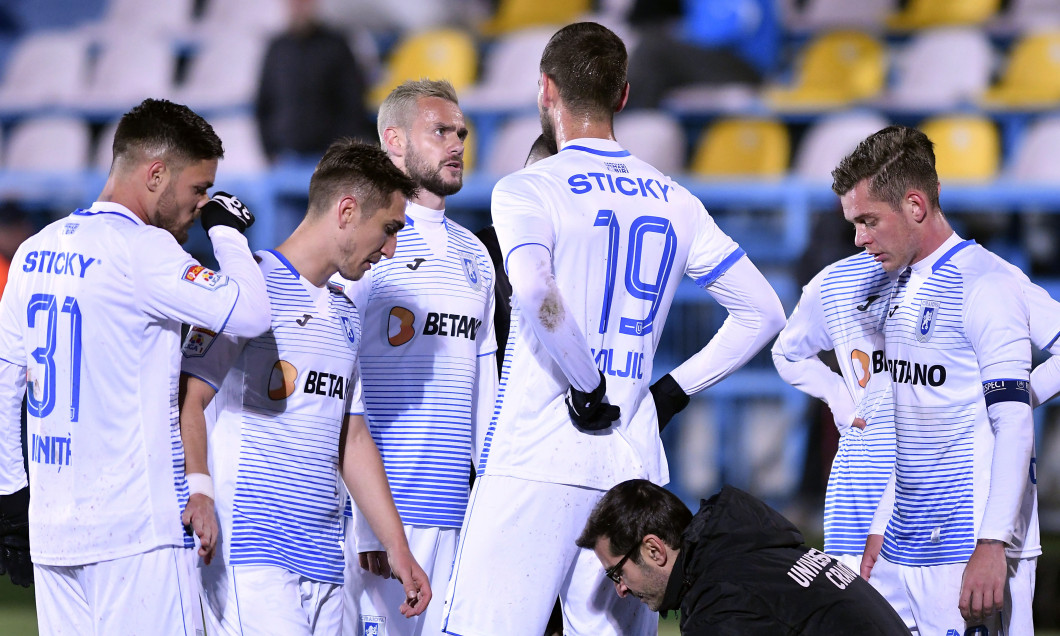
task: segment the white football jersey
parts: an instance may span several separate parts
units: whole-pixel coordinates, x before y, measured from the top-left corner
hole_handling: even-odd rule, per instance
[[[994,438],[984,397],[984,382],[995,380],[1028,381],[1030,366],[1029,312],[1020,280],[1004,261],[971,241],[962,241],[954,234],[938,251],[902,274],[896,283],[885,328],[886,357],[872,371],[890,376],[894,390],[897,445],[895,469],[895,501],[881,554],[893,563],[916,566],[966,562],[974,549],[984,517],[992,470],[1004,470],[1023,490],[1022,506],[1016,519],[990,520],[996,525],[1014,527],[1010,556],[1032,556],[1039,553],[1033,459],[1030,466],[992,466]],[[1005,370],[1005,377],[983,377],[980,370],[994,365]],[[1033,426],[1029,417],[1019,425]]]
[[[527,324],[520,322],[520,308],[513,302],[511,331],[502,372],[497,409],[486,437],[480,471],[489,474],[604,489],[629,478],[647,478],[658,484],[668,482],[667,464],[659,436],[655,408],[648,391],[652,377],[653,357],[681,275],[687,275],[705,288],[744,255],[738,245],[720,230],[696,197],[648,164],[631,155],[612,140],[580,139],[567,144],[559,153],[502,179],[494,189],[492,203],[493,220],[504,257],[523,244],[542,244],[552,255],[556,284],[587,340],[598,367],[606,375],[608,400],[621,407],[621,418],[611,428],[594,434],[575,429],[563,400],[570,383]]]
[[[874,513],[886,486],[893,466],[895,437],[893,419],[892,390],[888,373],[874,373],[872,361],[883,357],[883,322],[886,316],[893,279],[867,253],[860,253],[827,266],[805,286],[800,301],[777,340],[775,349],[792,361],[815,357],[822,351],[834,350],[849,398],[856,405],[854,416],[866,420],[865,430],[851,426],[841,437],[829,478],[825,501],[824,528],[825,551],[832,555],[862,553]],[[850,422],[836,422],[837,426],[848,426]]]
[[[342,284],[360,312],[363,328],[360,352],[360,370],[368,424],[381,455],[397,508],[405,524],[460,528],[466,510],[472,457],[472,399],[479,357],[496,354],[493,320],[495,275],[490,257],[479,239],[439,211],[409,203],[406,209],[406,225],[398,234],[394,257],[377,263],[358,281],[332,279]]]
[[[180,362],[181,323],[196,323],[221,333],[239,295],[238,287],[223,275],[203,267],[188,255],[167,231],[148,225],[117,203],[98,202],[49,225],[18,248],[0,305],[0,359],[28,371],[28,424],[27,437],[31,489],[30,520],[32,561],[41,565],[74,566],[129,556],[164,546],[192,546],[182,527],[181,515],[187,496],[177,410],[177,385]]]
[[[185,340],[183,372],[206,381],[218,391],[212,404],[215,421],[209,423],[209,464],[214,483],[225,560],[228,565],[267,565],[280,567],[319,582],[342,584],[344,556],[340,547],[342,512],[347,496],[338,471],[340,434],[345,415],[362,413],[356,375],[356,363],[360,324],[356,309],[337,287],[318,288],[304,279],[278,251],[258,251],[271,305],[273,326],[264,335],[248,340],[193,329]]]

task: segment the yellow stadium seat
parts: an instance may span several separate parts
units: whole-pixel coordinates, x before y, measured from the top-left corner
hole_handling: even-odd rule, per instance
[[[996,14],[1000,8],[1001,0],[910,0],[906,7],[888,19],[888,26],[893,29],[907,30],[941,26],[962,25],[976,25],[981,24]]]
[[[697,145],[690,169],[694,175],[712,178],[751,178],[760,177],[771,178],[783,176],[788,169],[790,150],[790,138],[786,127],[780,121],[753,119],[734,118],[715,121],[703,132]]]
[[[590,0],[500,0],[495,14],[481,25],[480,30],[484,35],[493,36],[503,33],[529,27],[545,25],[564,25],[575,21],[580,16],[592,9]]]
[[[832,108],[875,97],[884,88],[887,66],[886,48],[879,40],[868,34],[855,31],[838,31],[822,35],[810,43],[805,51],[793,87],[773,87],[766,90],[765,98],[773,108],[781,110],[815,110],[823,108]]]
[[[989,108],[1051,108],[1060,105],[1060,31],[1052,30],[1027,35],[1015,44],[1009,56],[1006,69],[999,82],[984,93],[981,100],[982,105]]]
[[[422,78],[439,79],[448,79],[458,92],[474,83],[478,63],[475,43],[471,35],[458,29],[440,29],[417,33],[401,41],[390,56],[384,69],[383,78],[371,89],[370,100],[376,107],[397,86],[407,80],[417,80]]]
[[[933,141],[938,175],[943,180],[948,179],[966,181],[989,181],[995,177],[999,166],[1000,146],[999,135],[994,123],[985,117],[973,115],[956,115],[931,118],[921,124],[920,129]]]

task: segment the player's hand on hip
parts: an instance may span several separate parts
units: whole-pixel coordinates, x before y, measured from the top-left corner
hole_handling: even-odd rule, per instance
[[[1004,601],[1004,590],[1008,569],[1004,543],[998,540],[980,540],[967,563],[963,574],[959,604],[959,608],[963,617],[970,622],[983,620],[1001,609]]]
[[[620,416],[620,406],[609,404],[606,399],[606,382],[602,371],[600,377],[600,382],[594,390],[588,393],[580,391],[572,386],[568,390],[565,402],[572,421],[579,430],[588,431],[599,431],[609,428]]]
[[[863,579],[868,581],[877,560],[883,544],[883,536],[876,534],[868,534],[860,568],[860,574]]]
[[[232,227],[243,233],[254,223],[254,216],[244,204],[236,197],[227,193],[219,191],[205,204],[200,209],[200,219],[203,229],[207,231],[213,227],[220,225]]]
[[[14,584],[27,587],[33,584],[33,569],[29,549],[29,526],[28,519],[29,489],[27,487],[8,495],[0,495],[0,575],[8,574]]]
[[[386,551],[370,551],[358,553],[358,562],[360,567],[364,570],[368,571],[372,574],[380,576],[384,578],[389,578],[393,577]]]
[[[182,516],[182,521],[188,534],[196,536],[200,545],[198,554],[207,566],[211,561],[220,542],[219,524],[217,520],[213,498],[201,493],[195,493],[190,496]]]
[[[393,574],[403,585],[406,597],[399,609],[402,615],[408,618],[422,614],[432,598],[432,593],[428,577],[409,550],[405,550],[388,552],[388,557]]]

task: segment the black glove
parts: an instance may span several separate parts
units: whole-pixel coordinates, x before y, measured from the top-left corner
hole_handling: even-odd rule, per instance
[[[650,390],[657,411],[659,431],[661,432],[674,416],[685,408],[690,403],[690,398],[671,375],[667,374],[650,386]]]
[[[29,548],[29,526],[28,519],[29,489],[27,487],[8,495],[0,495],[0,575],[8,574],[14,584],[28,588],[33,582],[33,570]]]
[[[607,429],[620,415],[620,406],[608,404],[605,399],[606,385],[604,376],[601,371],[599,385],[590,393],[579,391],[572,386],[568,389],[567,396],[565,401],[571,418],[576,427],[585,431],[597,431]]]
[[[225,192],[218,191],[200,210],[202,228],[207,231],[214,226],[222,225],[232,227],[242,233],[254,223],[254,216],[238,198]]]

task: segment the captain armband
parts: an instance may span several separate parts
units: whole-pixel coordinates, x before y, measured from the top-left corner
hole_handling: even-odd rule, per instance
[[[1031,405],[1030,382],[1026,380],[1019,380],[1009,379],[1007,380],[993,380],[983,382],[984,397],[987,406],[1002,402],[1017,402]]]

